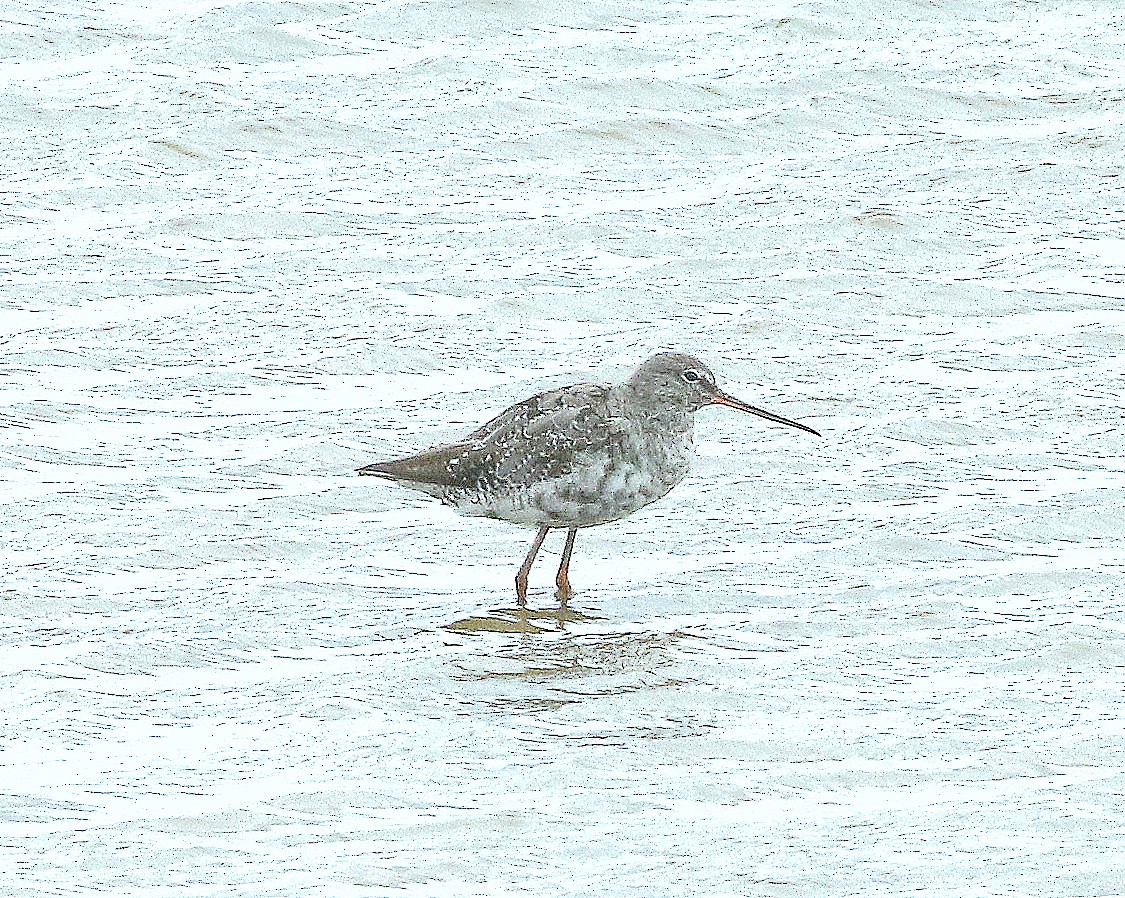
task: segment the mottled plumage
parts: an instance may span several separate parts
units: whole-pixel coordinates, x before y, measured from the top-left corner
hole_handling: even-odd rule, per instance
[[[615,385],[579,384],[539,394],[513,406],[456,443],[439,446],[411,456],[361,467],[359,473],[392,479],[436,497],[466,513],[496,518],[541,528],[516,581],[521,604],[525,601],[527,573],[549,528],[566,528],[569,532],[557,581],[562,601],[570,594],[566,570],[577,529],[618,520],[667,494],[690,470],[694,411],[708,404],[725,405],[813,433],[813,429],[742,403],[719,390],[709,369],[700,361],[684,354],[660,353],[645,361],[629,380]]]

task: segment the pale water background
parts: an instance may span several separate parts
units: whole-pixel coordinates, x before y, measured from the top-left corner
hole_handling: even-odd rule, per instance
[[[0,892],[11,895],[234,896],[1119,896],[1125,893],[1125,467],[1122,432],[1125,283],[1125,12],[1117,2],[220,2],[3,4],[2,15],[2,556],[0,684]],[[574,380],[618,378],[661,347],[700,353],[735,395],[824,430],[823,440],[719,409],[701,412],[696,472],[666,500],[626,521],[581,533],[572,570],[580,621],[513,617],[512,576],[533,534],[502,523],[462,518],[426,497],[352,475],[354,466],[457,436],[520,397]],[[532,606],[549,610],[558,535],[532,575]]]

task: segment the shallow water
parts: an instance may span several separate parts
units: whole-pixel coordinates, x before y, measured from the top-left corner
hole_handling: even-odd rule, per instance
[[[214,3],[65,4],[4,15],[5,180],[1,470],[4,483],[0,863],[9,895],[283,896],[1118,896],[1123,888],[1125,537],[1121,359],[1125,344],[1124,78],[1120,13],[1109,3],[759,3]],[[532,575],[531,615],[514,614],[512,579],[532,532],[458,515],[423,496],[351,474],[354,466],[458,436],[520,397],[577,379],[615,379],[661,347],[703,355],[734,395],[822,430],[823,440],[717,409],[700,413],[696,471],[664,501],[625,521],[580,533],[572,568],[573,616],[551,614],[556,534]]]

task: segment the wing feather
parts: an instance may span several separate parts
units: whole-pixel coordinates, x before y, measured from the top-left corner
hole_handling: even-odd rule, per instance
[[[474,489],[483,484],[496,485],[561,477],[571,471],[590,450],[608,444],[619,428],[609,400],[610,388],[602,385],[580,384],[536,395],[507,409],[456,443],[440,446],[408,457],[372,464],[358,469],[359,473],[456,489]]]

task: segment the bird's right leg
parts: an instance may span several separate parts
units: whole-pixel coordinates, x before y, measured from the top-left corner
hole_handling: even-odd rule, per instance
[[[516,576],[516,588],[518,603],[521,607],[526,605],[526,595],[529,574],[536,556],[549,530],[548,526],[542,525],[539,530],[520,569]]]
[[[556,578],[557,591],[556,596],[560,602],[560,606],[565,607],[572,592],[568,576],[569,564],[578,528],[569,528],[559,569]]]

